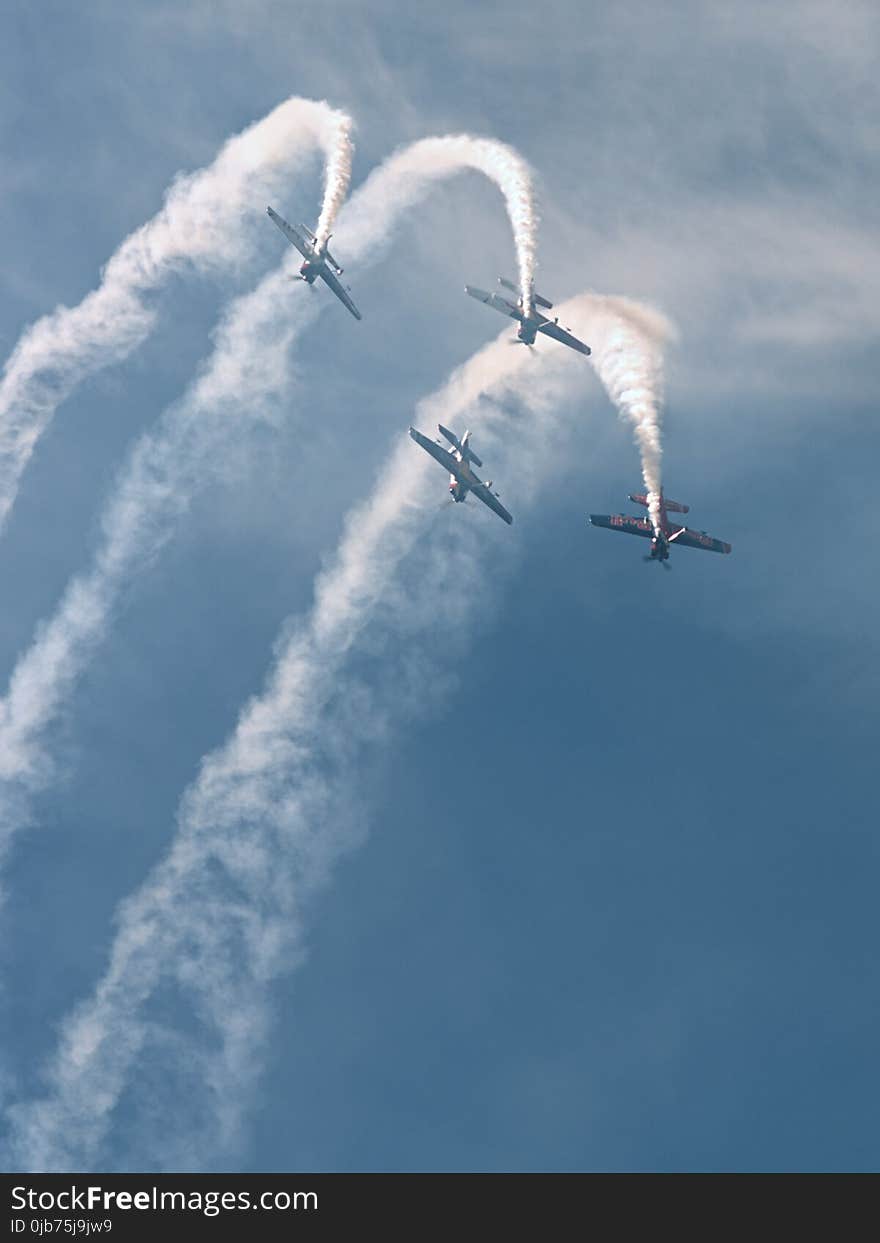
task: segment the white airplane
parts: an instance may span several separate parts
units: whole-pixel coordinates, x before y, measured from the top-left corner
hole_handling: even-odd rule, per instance
[[[355,318],[359,321],[362,317],[346,289],[337,278],[343,271],[329,252],[327,245],[329,239],[319,246],[315,235],[304,225],[300,226],[306,236],[304,236],[279,216],[270,206],[267,210],[268,215],[296,249],[303,255],[304,259],[299,271],[299,277],[310,285],[320,276]]]
[[[451,452],[439,442],[432,441],[411,426],[409,432],[412,439],[424,449],[450,473],[449,491],[453,500],[459,503],[464,501],[470,491],[509,525],[514,519],[497,498],[499,494],[492,492],[492,481],[485,483],[475,475],[470,463],[482,468],[482,462],[470,447],[470,432],[466,431],[461,439],[442,425],[438,425],[438,430],[453,447]]]
[[[550,320],[535,309],[537,305],[551,310],[553,303],[533,291],[532,300],[534,304],[528,316],[524,313],[522,296],[515,285],[504,277],[498,277],[499,284],[517,294],[517,303],[513,304],[503,296],[466,285],[465,290],[470,296],[519,322],[516,341],[530,346],[534,344],[538,331],[549,336],[582,354],[589,356],[592,350],[569,331],[558,326],[558,318]]]

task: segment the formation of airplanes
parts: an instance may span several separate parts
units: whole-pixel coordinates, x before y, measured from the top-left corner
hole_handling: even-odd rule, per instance
[[[687,513],[690,507],[666,499],[661,489],[659,500],[659,520],[656,524],[650,517],[624,514],[589,516],[589,524],[651,539],[651,548],[644,561],[657,561],[669,570],[670,549],[673,544],[726,554],[732,552],[730,544],[671,520],[669,513]],[[437,440],[433,441],[412,426],[409,430],[410,437],[449,473],[448,490],[453,501],[460,503],[471,493],[509,525],[514,518],[501,503],[491,481],[483,482],[474,472],[474,466],[482,468],[482,462],[471,447],[469,430],[461,437],[439,424],[438,429],[451,448]],[[499,285],[516,295],[515,303],[502,295],[466,285],[465,293],[519,323],[514,342],[533,347],[539,332],[587,357],[591,348],[558,324],[558,317],[551,320],[538,309],[551,310],[554,304],[532,289],[528,307],[516,285],[504,277],[498,277]],[[319,276],[355,318],[360,320],[362,316],[350,295],[350,289],[338,280],[344,271],[330,253],[328,247],[329,237],[321,243],[305,224],[298,231],[268,206],[268,215],[303,258],[297,278],[312,286]],[[647,494],[629,493],[630,501],[648,508]]]

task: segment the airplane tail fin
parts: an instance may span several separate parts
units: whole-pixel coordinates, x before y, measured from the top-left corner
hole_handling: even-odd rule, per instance
[[[469,443],[470,439],[470,432],[468,429],[462,438],[461,447],[463,454],[467,460],[474,463],[477,467],[482,468],[483,464],[481,460],[471,448]]]
[[[533,290],[531,295],[533,303],[546,309],[551,309],[554,304]],[[519,295],[521,290],[516,284],[504,277],[498,277],[498,283],[507,289]]]
[[[671,512],[688,513],[690,506],[662,497],[663,503],[667,511]],[[629,494],[628,499],[633,502],[641,505],[647,507],[648,503],[647,494]]]
[[[478,467],[482,467],[482,461],[469,446],[470,431],[466,431],[463,437],[460,439],[451,431],[442,425],[438,424],[438,429],[451,445],[459,451],[464,459],[472,462]]]
[[[438,430],[452,446],[459,449],[461,448],[461,444],[457,436],[447,428],[440,424],[438,424]]]

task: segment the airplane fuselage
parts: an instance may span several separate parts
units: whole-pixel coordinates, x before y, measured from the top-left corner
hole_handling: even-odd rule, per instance
[[[669,559],[669,544],[665,534],[655,534],[651,541],[651,548],[650,557],[655,560],[664,561]]]
[[[459,469],[464,478],[460,478],[451,473],[449,479],[449,491],[452,498],[457,504],[464,501],[470,489],[467,482],[467,478],[471,473],[469,464],[458,451],[454,451],[453,455],[459,464]]]
[[[327,272],[333,272],[337,274],[342,270],[329,260],[325,248],[319,249],[313,246],[313,254],[302,263],[299,270],[301,276],[308,284],[313,284],[317,278]]]
[[[659,529],[655,529],[655,533],[651,543],[651,558],[660,561],[668,560],[670,555],[669,548],[669,541],[673,531],[669,520],[664,497],[661,490],[659,507],[660,521]]]
[[[328,267],[324,250],[312,244],[310,256],[304,260],[299,269],[301,277],[311,285]]]
[[[537,335],[542,323],[547,324],[551,322],[546,318],[537,319],[530,315],[526,317],[520,305],[518,309],[519,326],[517,333],[517,339],[528,345],[533,345],[537,339]],[[551,324],[558,325],[558,319],[554,319]]]
[[[517,334],[519,340],[528,345],[533,345],[536,341],[538,326],[537,321],[522,316]]]
[[[668,514],[668,507],[678,512],[688,512],[688,506],[681,505],[677,502],[667,502],[661,489],[659,500],[659,523],[654,523],[652,516],[650,520],[652,533],[649,560],[668,561],[670,554],[670,545],[680,534],[683,524],[671,524]],[[641,494],[629,494],[629,499],[650,508],[648,492]]]

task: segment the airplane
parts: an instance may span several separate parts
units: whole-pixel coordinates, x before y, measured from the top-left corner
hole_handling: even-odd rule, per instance
[[[689,506],[666,499],[661,488],[660,497],[660,524],[657,530],[649,518],[622,514],[612,515],[589,515],[589,521],[593,525],[636,535],[651,538],[651,552],[643,560],[659,562],[669,569],[668,561],[672,544],[727,554],[731,553],[731,545],[707,534],[670,521],[669,512],[689,513]],[[630,494],[628,499],[647,508],[649,499],[646,494]]]
[[[269,206],[267,212],[270,218],[285,235],[294,247],[305,257],[299,271],[299,277],[311,286],[318,277],[322,279],[356,319],[360,320],[362,316],[349,295],[345,286],[337,279],[343,271],[327,249],[329,238],[319,246],[315,235],[304,225],[300,225],[305,237],[285,221]]]
[[[515,284],[505,278],[499,276],[498,283],[518,296],[515,304],[498,293],[490,293],[466,284],[464,289],[470,296],[519,322],[519,326],[514,343],[522,343],[532,347],[536,339],[536,334],[540,332],[555,339],[586,356],[591,355],[591,349],[571,334],[569,330],[559,327],[557,318],[550,320],[534,307],[539,306],[549,310],[553,305],[550,301],[533,291],[532,300],[534,304],[528,316],[524,314],[522,296]]]
[[[432,441],[413,427],[408,430],[411,437],[450,473],[449,491],[453,500],[458,503],[463,502],[470,491],[508,524],[513,523],[513,518],[497,498],[499,494],[492,491],[492,480],[485,483],[474,474],[471,463],[481,468],[483,463],[470,447],[470,432],[466,431],[461,439],[442,425],[437,428],[453,448],[451,453],[440,441]]]

